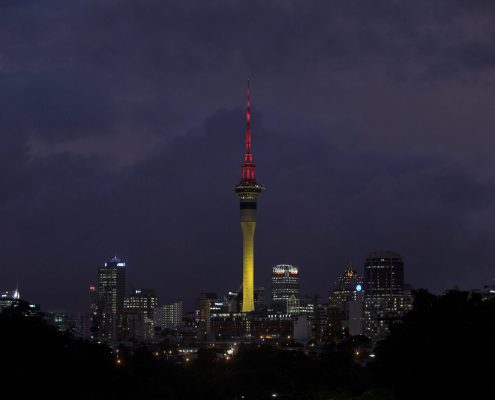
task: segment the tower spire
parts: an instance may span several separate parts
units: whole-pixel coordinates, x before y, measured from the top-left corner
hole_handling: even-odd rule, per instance
[[[246,101],[246,135],[245,139],[246,143],[246,151],[244,154],[244,161],[242,165],[241,183],[242,181],[246,184],[256,184],[255,171],[255,165],[253,160],[253,156],[251,152],[251,131],[250,127],[251,113],[250,86],[250,82],[249,78],[247,82]]]
[[[251,138],[250,121],[251,117],[250,106],[250,79],[248,79],[247,82],[246,103],[246,154],[252,153],[251,152]]]

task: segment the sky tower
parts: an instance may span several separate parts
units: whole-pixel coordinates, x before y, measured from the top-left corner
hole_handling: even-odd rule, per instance
[[[254,311],[254,235],[256,223],[256,217],[257,199],[265,188],[256,182],[255,171],[255,166],[251,149],[250,110],[250,84],[248,79],[247,88],[246,117],[246,131],[245,136],[246,146],[246,150],[244,154],[244,161],[241,167],[241,179],[239,184],[234,187],[235,194],[240,198],[240,220],[243,237],[243,276],[242,291],[243,295],[242,308],[242,312],[249,312]]]

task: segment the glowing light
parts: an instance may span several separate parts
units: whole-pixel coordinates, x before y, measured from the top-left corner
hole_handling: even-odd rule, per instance
[[[256,222],[246,221],[242,221],[241,226],[243,234],[243,297],[242,312],[250,312],[254,311],[254,235]]]
[[[362,286],[359,284],[357,284],[356,287],[356,291],[360,292],[362,290]]]

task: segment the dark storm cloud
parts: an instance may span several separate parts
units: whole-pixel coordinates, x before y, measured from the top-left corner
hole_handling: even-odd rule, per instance
[[[239,177],[243,129],[242,93],[245,77],[253,77],[253,133],[259,178],[268,188],[260,203],[257,237],[257,282],[266,285],[270,266],[280,261],[301,265],[306,291],[325,294],[351,254],[359,265],[368,251],[389,248],[404,254],[409,282],[437,290],[453,284],[478,286],[491,278],[490,244],[494,239],[493,133],[495,10],[490,1],[419,1],[406,3],[390,1],[303,2],[220,1],[214,2],[164,1],[7,1],[0,4],[0,198],[2,247],[0,281],[12,286],[18,277],[28,296],[50,307],[84,308],[84,289],[95,277],[95,268],[116,251],[129,261],[129,276],[136,286],[155,286],[166,301],[182,296],[189,302],[200,290],[234,290],[239,284],[240,237],[236,199],[230,190]]]

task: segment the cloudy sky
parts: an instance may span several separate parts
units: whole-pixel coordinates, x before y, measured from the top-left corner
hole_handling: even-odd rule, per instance
[[[495,5],[492,1],[375,0],[317,1],[177,1],[5,0],[0,3],[0,289],[11,289],[19,282],[22,296],[49,310],[85,310],[88,284],[96,281],[97,268],[116,253],[127,262],[131,287],[156,289],[164,302],[182,298],[190,305],[200,291],[234,291],[241,283],[241,238],[238,201],[231,190],[239,179],[243,151],[245,83],[251,77],[253,146],[259,181],[268,188],[259,201],[256,241],[256,285],[269,288],[270,267],[279,262],[300,266],[303,293],[319,293],[324,299],[351,256],[359,271],[369,251],[388,249],[404,255],[407,282],[439,292],[456,284],[464,288],[481,287],[495,278],[492,250],[495,240]]]

